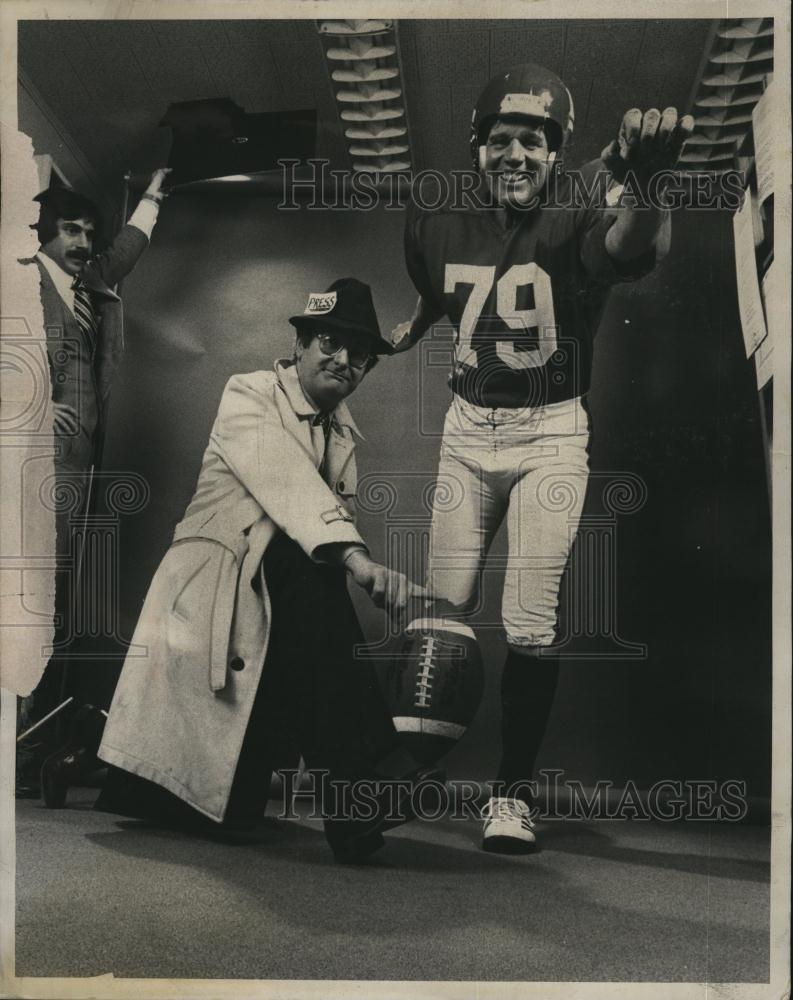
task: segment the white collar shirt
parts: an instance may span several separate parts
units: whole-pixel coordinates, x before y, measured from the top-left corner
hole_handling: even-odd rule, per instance
[[[40,261],[47,271],[60,296],[71,313],[74,314],[74,291],[73,287],[74,276],[69,274],[64,270],[54,261],[42,251],[37,251],[36,258]]]
[[[322,466],[326,445],[324,428],[316,419],[319,415],[319,411],[303,392],[297,373],[296,366],[287,359],[279,359],[275,364],[275,369],[278,379],[284,390],[295,413],[301,419],[310,420],[312,446],[318,466]],[[342,401],[331,413],[331,427],[348,427],[357,438],[363,439],[345,403]]]
[[[73,286],[74,276],[69,274],[41,250],[36,253],[36,258],[43,264],[52,280],[60,296],[70,311],[74,316],[74,291]],[[140,203],[132,214],[127,224],[136,228],[143,232],[149,240],[158,217],[159,205],[150,199],[141,199]]]

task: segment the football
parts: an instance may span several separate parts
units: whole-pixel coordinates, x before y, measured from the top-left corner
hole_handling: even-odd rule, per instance
[[[414,620],[407,628],[405,637],[386,670],[386,696],[395,726],[406,747],[420,763],[434,763],[455,746],[473,720],[482,698],[484,678],[481,653],[472,629],[468,626],[452,620],[426,618]]]

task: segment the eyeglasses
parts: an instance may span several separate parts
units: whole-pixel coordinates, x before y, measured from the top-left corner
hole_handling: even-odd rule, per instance
[[[342,349],[347,348],[349,365],[356,369],[362,369],[370,362],[372,355],[365,349],[354,347],[344,342],[337,336],[331,333],[319,333],[317,339],[320,349],[326,356],[336,356]]]

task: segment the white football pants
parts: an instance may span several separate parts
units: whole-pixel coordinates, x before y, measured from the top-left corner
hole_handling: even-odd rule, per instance
[[[429,585],[435,598],[449,601],[456,610],[468,614],[478,611],[486,555],[505,514],[508,528],[508,551],[502,601],[502,620],[508,643],[517,650],[550,645],[554,641],[560,582],[580,519],[588,475],[588,417],[579,398],[535,408],[494,409],[475,406],[455,396],[445,421],[437,483],[434,495],[429,557]]]

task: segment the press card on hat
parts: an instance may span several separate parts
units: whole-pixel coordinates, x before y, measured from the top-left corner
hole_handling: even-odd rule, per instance
[[[310,294],[304,314],[309,315],[321,315],[331,313],[336,304],[337,300],[337,294],[334,290],[333,292],[315,293]]]

